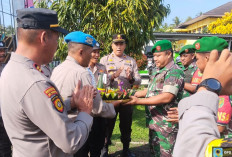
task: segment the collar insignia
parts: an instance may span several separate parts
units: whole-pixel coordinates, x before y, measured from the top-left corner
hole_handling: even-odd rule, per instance
[[[33,66],[35,69],[42,73],[43,73],[43,72],[40,66],[35,63],[34,62]]]

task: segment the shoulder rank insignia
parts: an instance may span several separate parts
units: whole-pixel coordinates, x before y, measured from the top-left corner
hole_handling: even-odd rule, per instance
[[[113,59],[110,59],[107,61],[112,62],[113,62]]]
[[[35,63],[34,62],[33,66],[35,69],[42,73],[43,73],[43,72],[40,66]]]

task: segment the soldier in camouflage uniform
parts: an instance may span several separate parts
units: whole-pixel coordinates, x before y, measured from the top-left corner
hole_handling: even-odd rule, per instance
[[[209,59],[210,51],[215,49],[219,51],[219,52],[228,47],[228,45],[227,41],[221,38],[215,37],[205,37],[198,40],[194,43],[196,49],[196,53],[197,65],[202,73],[203,73],[207,63]],[[232,137],[232,129],[231,114],[232,110],[231,107],[230,96],[226,95],[220,95],[219,97],[219,101],[217,117],[217,124],[220,134],[222,138],[227,137]]]
[[[194,46],[192,45],[184,45],[179,52],[181,64],[183,66],[181,67],[184,72],[185,76],[184,81],[184,89],[182,98],[188,97],[189,96],[194,93],[195,93],[196,87],[198,85],[192,84],[192,82],[193,76],[197,70],[198,69],[195,62],[195,50],[196,50]],[[178,108],[176,107],[172,108],[171,107],[169,112],[168,110],[168,116],[170,119],[168,120],[169,122],[178,123]]]
[[[210,51],[215,49],[219,51],[221,51],[226,48],[228,47],[228,46],[227,42],[223,39],[216,37],[205,37],[196,41],[194,44],[196,48],[196,52],[197,64],[200,68],[194,73],[193,78],[191,84],[194,85],[199,85],[201,81],[202,77],[202,74],[209,59],[209,57]],[[232,127],[231,114],[232,110],[231,106],[230,97],[226,95],[220,95],[219,98],[218,110],[217,115],[217,125],[222,139],[223,138],[228,137],[232,137]],[[171,118],[169,121],[176,122],[178,121],[178,112],[177,110],[174,114],[172,111],[174,110],[168,112],[168,117]]]
[[[184,81],[185,82],[184,89],[183,97],[182,98],[190,96],[191,94],[195,92],[196,86],[192,85],[191,82],[194,73],[197,69],[197,67],[195,61],[195,49],[193,45],[184,45],[179,52],[182,65],[184,66],[183,68],[185,76]]]
[[[167,112],[170,107],[176,107],[178,103],[181,98],[184,85],[184,74],[182,70],[177,66],[179,65],[174,64],[173,57],[172,53],[173,53],[171,42],[167,40],[158,41],[153,47],[152,51],[157,69],[155,71],[152,75],[151,81],[147,89],[140,91],[136,92],[134,96],[131,97],[132,100],[126,104],[138,104],[146,106],[146,123],[149,129],[149,138],[150,150],[154,157],[168,157],[172,156],[173,147],[175,142],[177,131],[177,124],[173,124],[167,121]],[[147,97],[144,99],[138,99],[138,97]]]

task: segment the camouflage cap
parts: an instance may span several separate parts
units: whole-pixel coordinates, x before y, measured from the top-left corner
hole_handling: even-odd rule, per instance
[[[212,37],[204,37],[196,41],[193,45],[194,45],[196,49],[196,53],[200,53],[209,52],[213,50],[216,50],[221,51],[226,48],[228,48],[228,44],[227,41],[221,38],[214,36]]]
[[[151,50],[153,52],[151,53],[162,52],[166,50],[172,49],[172,45],[170,41],[168,40],[163,40],[156,42],[154,46],[153,46]]]
[[[186,45],[184,46],[183,46],[179,52],[180,56],[182,53],[195,53],[196,50],[194,46],[192,45]]]

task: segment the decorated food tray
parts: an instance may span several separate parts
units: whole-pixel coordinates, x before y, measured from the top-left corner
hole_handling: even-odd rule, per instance
[[[125,103],[129,101],[130,101],[130,96],[133,96],[134,95],[136,91],[133,89],[129,89],[125,90],[125,89],[121,91],[118,89],[110,89],[106,90],[104,89],[100,89],[98,88],[99,91],[103,100],[108,103],[109,103],[116,100],[122,100],[124,104]]]

